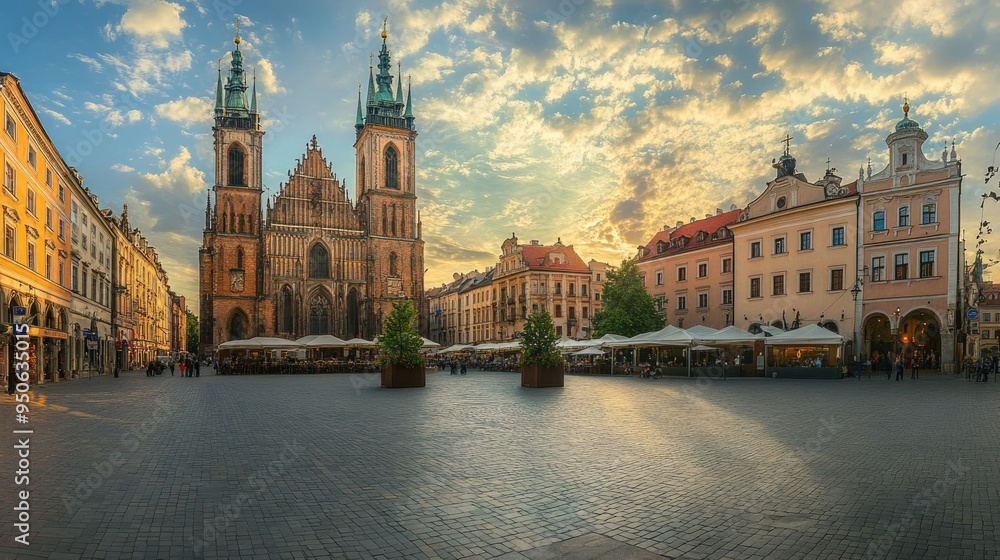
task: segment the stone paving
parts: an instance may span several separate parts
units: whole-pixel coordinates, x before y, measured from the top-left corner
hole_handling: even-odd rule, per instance
[[[897,382],[879,378],[836,381],[757,379],[716,380],[567,377],[565,389],[523,389],[516,374],[471,371],[467,376],[429,374],[426,389],[379,389],[375,377],[349,375],[147,378],[143,372],[49,385],[34,391],[31,409],[31,546],[13,542],[14,403],[11,396],[0,395],[1,425],[6,434],[0,464],[7,471],[0,486],[0,558],[642,558],[999,558],[1000,486],[1000,384],[970,383],[946,377]]]

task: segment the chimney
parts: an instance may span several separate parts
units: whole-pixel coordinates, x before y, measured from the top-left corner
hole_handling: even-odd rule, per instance
[[[537,240],[531,240],[530,243],[530,245],[534,246],[538,246],[539,245],[539,241]]]
[[[713,215],[711,214],[706,214],[705,217],[707,219],[713,217]]]
[[[696,221],[696,218],[695,217],[691,217],[690,219],[690,223],[692,223]]]
[[[731,204],[730,209],[730,211],[734,211],[737,210],[737,205],[733,204]]]
[[[682,221],[677,221],[675,227],[676,228],[678,228],[684,225],[684,222]]]
[[[722,208],[718,208],[717,206],[715,213],[715,215],[719,215],[723,213],[723,212]]]

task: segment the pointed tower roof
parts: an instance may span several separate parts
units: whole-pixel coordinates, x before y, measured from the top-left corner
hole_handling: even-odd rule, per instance
[[[412,108],[412,79],[410,76],[408,83],[406,103],[406,107],[404,115],[405,118],[412,119],[414,116]]]
[[[387,18],[386,16],[381,36],[383,40],[383,44],[379,54],[379,68],[380,72],[376,78],[376,82],[378,87],[376,94],[376,102],[384,102],[391,103],[394,101],[391,86],[393,77],[390,72],[391,67],[390,60],[390,55],[387,46]]]
[[[356,121],[355,126],[359,129],[364,126],[364,120],[363,114],[361,96],[361,85],[359,82],[358,89],[358,103],[357,108]]]
[[[244,117],[248,109],[248,105],[246,97],[246,87],[243,65],[243,57],[239,47],[242,40],[239,34],[239,28],[240,18],[236,19],[236,35],[233,40],[235,47],[232,53],[232,59],[229,79],[225,87],[226,92],[225,99],[225,108],[227,112],[234,111]]]
[[[373,70],[372,61],[372,56],[370,53],[369,76],[369,80],[367,94],[367,105],[371,106],[375,104],[375,86]]]
[[[221,116],[224,114],[224,110],[223,87],[221,73],[221,57],[218,62],[218,74],[216,94],[215,111],[215,116]]]
[[[402,107],[403,103],[403,94],[401,72],[401,64],[397,61],[397,70],[398,68],[397,77],[397,86],[396,101],[395,101],[398,106]]]
[[[257,106],[256,83],[256,74],[254,68],[251,99],[250,106],[250,113],[257,113]]]

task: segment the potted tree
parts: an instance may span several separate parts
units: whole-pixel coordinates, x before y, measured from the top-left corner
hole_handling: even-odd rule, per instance
[[[520,359],[521,371],[521,385],[525,387],[539,388],[544,387],[564,387],[564,362],[555,345],[557,339],[554,329],[552,319],[546,310],[534,311],[527,317],[522,333],[522,347]]]
[[[381,369],[381,386],[388,388],[425,387],[425,379],[424,358],[420,351],[423,342],[414,324],[418,313],[409,300],[393,304],[393,308],[384,321],[383,331],[378,338],[378,355],[374,363]]]

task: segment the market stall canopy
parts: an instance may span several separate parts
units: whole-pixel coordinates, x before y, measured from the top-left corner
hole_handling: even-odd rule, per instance
[[[577,356],[590,356],[603,355],[606,353],[598,348],[590,347],[585,349],[574,352],[570,355]]]
[[[719,351],[720,349],[716,347],[708,346],[699,344],[699,345],[692,347],[691,348],[692,351]]]
[[[800,345],[804,346],[809,345],[815,346],[836,345],[842,344],[846,338],[827,329],[818,325],[813,324],[794,330],[785,332],[769,337],[765,338],[765,344],[770,345]]]
[[[718,332],[718,330],[707,326],[701,325],[696,325],[684,330],[689,334],[699,340],[707,337],[711,337]]]
[[[305,345],[310,341],[314,339],[320,335],[308,335],[300,338],[295,341],[296,342],[302,345]]]
[[[481,351],[495,351],[499,349],[499,344],[495,343],[484,343],[479,345],[475,346],[474,350],[478,352]]]
[[[302,348],[301,344],[295,341],[272,337],[255,337],[250,339],[229,341],[220,344],[218,348],[231,350],[236,349],[275,349]]]
[[[749,332],[732,325],[719,330],[715,334],[708,336],[700,336],[696,337],[699,343],[710,345],[731,345],[744,344],[751,345],[757,340],[763,337],[763,335],[754,335]]]
[[[617,348],[628,347],[655,346],[660,344],[650,341],[657,340],[662,340],[679,333],[684,333],[683,329],[670,325],[668,325],[660,330],[640,334],[630,338],[605,344],[605,346]]]
[[[766,336],[776,336],[786,332],[779,328],[767,325],[761,325],[760,328]]]
[[[556,346],[561,349],[566,350],[578,349],[594,347],[602,345],[602,341],[592,339],[582,340],[565,339],[558,342]]]
[[[360,338],[353,338],[344,342],[347,347],[360,348],[371,348],[377,346],[377,343]]]
[[[312,339],[300,344],[302,344],[309,348],[326,348],[343,347],[347,346],[345,341],[332,335],[315,335],[310,338]]]
[[[474,349],[476,347],[469,345],[457,344],[440,351],[443,353],[452,353],[469,351]]]
[[[603,343],[601,344],[607,343],[623,341],[628,339],[628,337],[620,335],[614,334],[609,333],[597,339],[592,339]]]
[[[498,350],[516,350],[521,348],[521,344],[520,341],[512,341],[510,342],[504,342],[498,344]]]
[[[423,342],[422,347],[423,348],[427,349],[428,348],[439,348],[440,344],[438,343],[423,337],[421,337]]]

